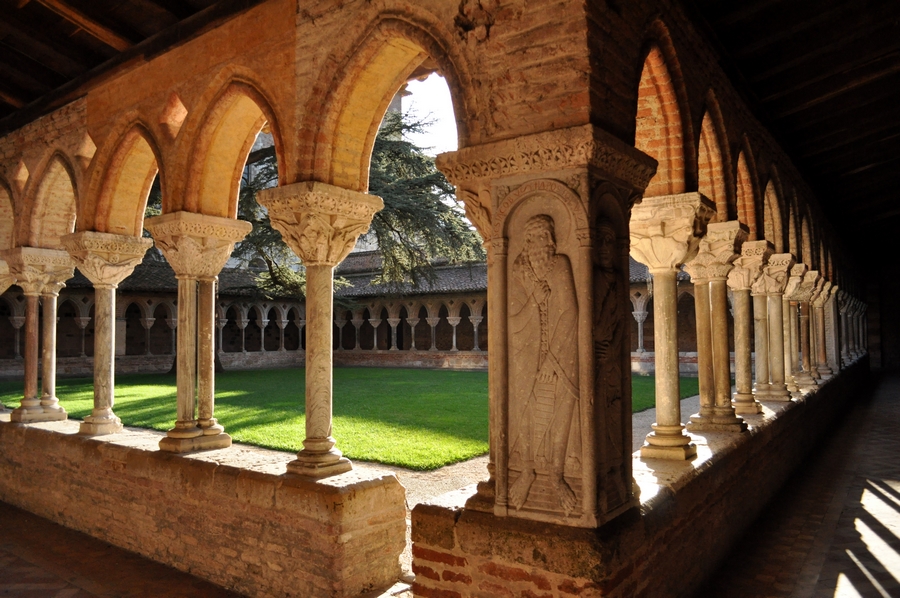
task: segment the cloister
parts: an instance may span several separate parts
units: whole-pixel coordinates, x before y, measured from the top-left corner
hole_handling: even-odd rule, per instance
[[[210,2],[133,43],[60,1],[23,4],[21,19],[52,6],[110,56],[103,64],[27,103],[5,92],[0,131],[0,238],[4,288],[17,284],[24,297],[22,399],[0,423],[0,500],[236,590],[253,595],[353,596],[394,583],[407,528],[403,488],[392,473],[355,469],[331,433],[331,370],[336,356],[333,275],[383,202],[367,192],[369,156],[377,127],[395,92],[419,67],[439,71],[451,87],[461,149],[438,156],[437,166],[455,186],[488,251],[490,463],[482,484],[417,507],[412,511],[413,594],[425,597],[690,595],[839,414],[870,369],[866,284],[856,256],[793,160],[747,102],[694,13],[679,1],[597,2],[498,0],[367,1],[304,3],[289,0]],[[258,194],[274,225],[306,266],[305,334],[306,432],[302,449],[282,473],[240,469],[191,456],[231,446],[227,421],[216,420],[214,360],[218,320],[217,275],[250,224],[236,219],[239,175],[262,127],[274,135],[280,185]],[[125,446],[115,440],[123,425],[115,414],[116,289],[153,243],[161,251],[179,279],[174,317],[178,394],[172,427],[156,447]],[[93,284],[94,409],[75,435],[55,432],[52,423],[68,417],[55,391],[58,295],[76,268]],[[651,272],[657,419],[640,451],[632,454],[629,254]],[[700,404],[697,414],[680,412],[676,278],[683,267],[693,281]],[[364,316],[375,329],[386,323],[395,346],[400,305]],[[162,190],[162,215],[144,219],[147,194],[158,173]],[[339,329],[342,347],[358,318],[352,314]],[[734,392],[730,376],[729,333],[734,343]],[[481,304],[467,308],[470,318],[486,315]]]

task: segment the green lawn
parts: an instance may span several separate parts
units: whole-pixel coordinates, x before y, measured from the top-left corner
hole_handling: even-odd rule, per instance
[[[359,368],[336,368],[334,372],[334,435],[338,440],[338,448],[351,458],[427,470],[470,458],[488,451],[487,373],[437,370]],[[216,415],[236,441],[281,450],[298,451],[304,436],[304,369],[280,369],[261,371],[225,372],[216,376]],[[174,424],[176,400],[175,377],[169,375],[144,374],[117,376],[115,411],[126,425],[165,430]],[[59,379],[56,393],[72,418],[81,419],[90,413],[93,399],[92,381],[88,379]],[[634,376],[634,411],[640,411],[653,406],[654,378]],[[9,406],[16,406],[21,396],[21,381],[0,382],[0,401]],[[682,397],[697,393],[697,379],[682,379]]]

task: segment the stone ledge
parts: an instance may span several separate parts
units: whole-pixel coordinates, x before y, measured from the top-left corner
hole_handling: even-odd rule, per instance
[[[641,490],[641,506],[598,529],[584,530],[540,523],[469,510],[463,505],[475,490],[451,493],[414,508],[412,515],[413,568],[417,575],[414,591],[423,596],[450,588],[459,597],[481,596],[502,585],[524,595],[544,595],[555,589],[554,595],[615,596],[690,595],[717,566],[723,557],[837,417],[868,370],[868,361],[860,360],[801,400],[787,403],[765,402],[763,414],[745,417],[751,429],[744,434],[712,433],[691,435],[698,448],[698,457],[688,462],[641,459],[639,451],[633,456],[634,476]]]
[[[78,422],[60,422],[24,425],[10,423],[8,414],[0,417],[0,499],[56,522],[248,595],[352,596],[394,584],[400,574],[399,557],[405,546],[405,491],[393,473],[363,467],[338,476],[317,480],[281,473],[292,454],[263,457],[249,469],[234,465],[240,462],[240,449],[213,450],[201,455],[175,455],[155,450],[159,435],[127,431],[99,438],[77,437]]]

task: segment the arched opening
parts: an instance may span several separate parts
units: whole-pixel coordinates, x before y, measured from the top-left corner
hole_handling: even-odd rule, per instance
[[[266,317],[268,321],[263,332],[263,346],[266,351],[278,351],[281,345],[281,330],[278,323],[282,317],[274,306],[268,310]]]
[[[359,332],[360,337],[359,341],[360,349],[365,350],[373,350],[375,347],[375,330],[370,322],[371,315],[368,309],[364,309],[362,316],[363,321],[360,327]]]
[[[15,246],[15,222],[11,191],[0,179],[0,250],[11,249]]]
[[[97,231],[123,235],[140,236],[143,228],[143,220],[150,191],[158,172],[158,163],[156,146],[147,130],[141,126],[134,126],[122,138],[109,163],[96,208],[92,214],[90,209],[86,210],[84,216],[86,226],[91,226]]]
[[[54,154],[50,160],[38,185],[34,198],[33,210],[29,221],[30,230],[23,245],[45,248],[60,249],[60,237],[74,231],[76,218],[76,192],[73,171],[67,162],[58,154]]]
[[[714,201],[717,213],[714,221],[723,222],[731,219],[732,215],[729,210],[727,172],[725,155],[722,150],[722,142],[724,135],[720,134],[718,123],[713,122],[712,110],[710,108],[702,119],[698,158],[698,189],[705,196]]]
[[[420,307],[418,314],[419,321],[413,331],[415,338],[415,343],[417,350],[428,350],[432,348],[432,340],[431,327],[427,320],[429,316],[427,308],[424,305]]]
[[[409,350],[411,347],[411,328],[408,321],[409,317],[407,308],[405,306],[400,308],[399,315],[400,322],[397,327],[397,347],[401,350]]]
[[[66,299],[58,306],[57,341],[57,357],[77,357],[83,355],[82,350],[82,330],[77,320],[80,316],[80,312],[71,299]]]
[[[644,340],[644,349],[648,352],[655,352],[654,331],[654,314],[653,297],[651,296],[646,305],[647,316],[643,326]]]
[[[749,231],[748,240],[757,240],[758,236],[756,217],[756,204],[755,179],[747,159],[748,151],[742,150],[738,156],[737,167],[737,182],[736,186],[738,215],[739,221],[747,226]]]
[[[241,317],[238,310],[235,306],[230,306],[226,312],[226,322],[222,332],[222,351],[228,353],[240,352],[243,350],[242,333],[240,325]]]
[[[437,350],[444,351],[449,351],[452,347],[452,342],[453,328],[448,321],[449,311],[446,305],[442,304],[438,312],[438,322],[435,328],[435,343]]]
[[[487,351],[489,338],[488,333],[488,307],[486,303],[481,310],[482,321],[478,324],[478,345],[481,350]]]
[[[771,179],[765,189],[764,198],[764,225],[765,239],[773,243],[776,253],[784,253],[784,240],[782,230],[782,221],[780,208],[781,204],[780,199],[775,188],[774,182]]]
[[[351,310],[344,310],[341,315],[341,317],[345,323],[341,329],[341,347],[345,350],[353,350],[356,345],[356,329],[352,322],[353,316]]]
[[[656,159],[658,163],[657,171],[643,194],[649,197],[682,193],[686,191],[683,128],[681,113],[673,81],[662,52],[657,45],[652,45],[644,63],[638,90],[638,98],[635,139],[635,147]]]
[[[150,330],[150,353],[157,355],[167,355],[172,353],[172,340],[173,330],[169,324],[169,320],[174,319],[168,308],[165,304],[160,303],[154,308],[153,315],[154,320]]]
[[[247,320],[247,325],[244,331],[244,349],[248,352],[258,352],[262,350],[262,326],[261,319],[258,308],[255,306],[248,309]]]
[[[0,301],[0,339],[4,339],[0,346],[0,359],[12,359],[16,357],[20,354],[15,346],[16,332],[11,319],[14,315],[13,309],[5,299]]]
[[[382,308],[379,315],[379,319],[380,321],[375,332],[376,344],[375,348],[378,350],[387,350],[391,348],[391,329],[388,321],[389,315],[387,308]]]
[[[137,303],[132,303],[127,306],[125,313],[126,329],[125,340],[125,351],[126,355],[144,355],[147,353],[146,336],[146,330],[143,325],[143,314]]]

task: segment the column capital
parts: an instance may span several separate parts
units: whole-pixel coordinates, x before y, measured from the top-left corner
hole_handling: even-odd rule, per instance
[[[715,206],[713,202],[699,193],[686,193],[684,194],[646,198],[639,204],[634,206],[630,223],[631,255],[638,261],[648,266],[651,272],[655,270],[674,270],[697,254],[701,239],[707,230],[707,224],[715,213]]]
[[[440,321],[440,317],[427,317],[425,319],[428,324],[433,327],[438,325]]]
[[[733,268],[733,262],[738,258],[741,247],[748,234],[748,228],[737,221],[710,223],[707,227],[707,232],[700,241],[698,254],[690,263],[686,264],[685,269],[694,279],[726,279],[729,273]]]
[[[4,260],[0,259],[0,295],[16,282],[16,277],[10,273],[8,265]]]
[[[753,294],[761,295],[778,294],[783,293],[788,281],[790,268],[793,266],[795,261],[793,255],[788,253],[774,254],[770,256],[767,264],[763,266],[761,274],[753,284],[751,288]]]
[[[163,253],[178,277],[197,279],[206,279],[216,277],[231,255],[235,243],[243,239],[252,228],[251,223],[239,220],[183,211],[178,211],[144,220],[144,226],[153,236],[155,244]]]
[[[648,316],[648,311],[633,311],[632,314],[634,319],[639,323],[645,322]]]
[[[803,284],[809,266],[801,262],[802,263],[796,263],[790,268],[790,272],[787,283],[784,289],[783,294],[785,298],[794,301],[800,300],[795,296]]]
[[[821,279],[818,271],[814,270],[808,270],[803,274],[802,278],[797,286],[790,295],[785,294],[790,300],[804,302],[809,302],[817,292],[819,283]],[[795,265],[794,269],[798,268]]]
[[[353,248],[359,236],[367,231],[375,213],[383,208],[381,197],[353,191],[319,182],[309,181],[260,191],[257,196],[259,203],[267,208],[272,226],[282,234],[286,242],[307,266],[334,266],[341,262]]]
[[[114,288],[133,272],[134,268],[140,263],[146,251],[153,243],[152,239],[147,238],[90,231],[84,231],[62,236],[61,242],[81,272],[96,287],[110,287]]]
[[[823,307],[831,295],[831,290],[833,283],[822,278],[820,284],[820,289],[817,295],[813,299],[813,304],[816,308]]]
[[[448,323],[452,326],[457,326],[461,321],[461,317],[457,316],[451,316],[447,318]]]
[[[394,328],[401,323],[401,318],[388,318],[387,321],[390,327]]]
[[[733,290],[748,290],[760,276],[765,265],[774,252],[774,247],[769,241],[761,240],[759,241],[745,241],[741,247],[741,254],[733,263],[733,268],[728,275],[728,286]]]
[[[8,265],[10,274],[16,278],[17,283],[23,290],[26,295],[39,295],[45,292],[45,288],[49,286],[51,294],[55,287],[57,294],[63,283],[74,275],[74,262],[66,251],[54,249],[27,247],[16,247],[16,248],[0,252],[0,258],[4,259]]]

